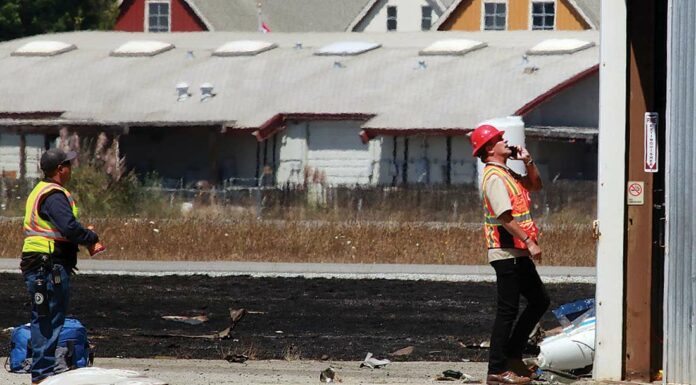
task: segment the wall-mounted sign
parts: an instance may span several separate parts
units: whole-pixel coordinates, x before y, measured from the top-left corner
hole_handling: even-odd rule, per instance
[[[645,112],[644,131],[644,171],[653,173],[658,172],[658,138],[657,134],[658,120],[659,116],[658,113],[652,112]]]
[[[629,181],[627,185],[627,205],[644,205],[644,181]]]

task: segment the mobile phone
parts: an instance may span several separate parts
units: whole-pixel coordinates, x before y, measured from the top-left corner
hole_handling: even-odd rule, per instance
[[[518,154],[518,148],[515,146],[510,146],[511,154],[510,158],[515,159],[517,158]]]

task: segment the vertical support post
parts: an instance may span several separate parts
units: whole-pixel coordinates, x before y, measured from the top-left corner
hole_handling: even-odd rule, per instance
[[[601,6],[601,13],[612,18],[603,18],[600,30],[602,43],[600,47],[600,84],[598,186],[597,210],[598,218],[596,307],[597,314],[596,337],[596,351],[593,370],[594,380],[611,380],[618,381],[622,379],[624,307],[623,295],[624,289],[625,196],[626,186],[625,170],[627,94],[626,90],[627,52],[626,33],[627,1],[602,1]]]
[[[219,142],[218,134],[219,130],[215,129],[214,130],[210,129],[208,133],[208,145],[209,167],[209,173],[210,181],[212,185],[216,185],[220,182],[219,179],[220,172],[219,171]]]
[[[409,145],[409,139],[406,135],[404,138],[404,161],[402,167],[402,184],[406,185],[408,182],[408,167]]]
[[[261,148],[260,150],[261,143],[257,139],[256,144],[256,161],[255,174],[255,178],[260,178],[260,164],[261,160],[260,158],[260,154]]]
[[[446,171],[445,182],[447,186],[451,186],[451,179],[452,169],[451,165],[452,151],[452,138],[451,136],[447,136],[446,141]]]
[[[397,150],[398,143],[397,140],[397,135],[393,136],[393,145],[392,154],[394,169],[394,173],[392,177],[392,186],[396,186],[397,182],[398,171]]]
[[[26,178],[26,134],[22,132],[19,135],[19,179],[22,184],[25,182]]]
[[[663,80],[666,76],[666,33],[666,10],[656,2],[631,2],[628,8],[629,79],[628,146],[627,172],[629,181],[644,182],[644,204],[627,206],[626,241],[626,276],[625,341],[625,379],[629,381],[651,382],[654,375],[661,366],[653,366],[654,361],[659,360],[662,348],[656,331],[660,323],[656,321],[655,313],[662,314],[662,306],[657,294],[662,292],[662,252],[653,227],[655,221],[654,212],[656,205],[660,207],[664,204],[663,173],[645,173],[645,112],[657,112],[659,116],[658,129],[664,133],[665,91]],[[664,138],[664,134],[658,136]]]

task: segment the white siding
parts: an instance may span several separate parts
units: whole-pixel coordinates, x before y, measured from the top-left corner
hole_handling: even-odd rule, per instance
[[[387,6],[397,6],[397,32],[410,32],[421,31],[422,6],[431,6],[426,0],[389,0],[380,2],[377,8],[366,15],[364,19],[355,27],[356,31],[367,32],[387,32]],[[431,24],[435,24],[439,16],[442,12],[437,8],[433,8]]]
[[[278,150],[279,160],[276,175],[277,184],[282,185],[287,183],[292,184],[299,184],[303,183],[304,174],[303,169],[305,164],[306,144],[306,135],[308,122],[289,124],[283,132],[279,134],[279,146]]]
[[[2,133],[0,136],[0,170],[6,172],[16,172],[16,178],[20,176],[19,170],[20,160],[20,135],[11,133]],[[44,148],[44,135],[33,134],[35,135],[26,135],[26,178],[39,178],[42,176],[39,165],[39,160]]]
[[[476,162],[477,158],[472,157],[472,149],[468,137],[464,136],[454,136],[452,139],[452,184],[470,184],[475,183],[477,177],[476,170]]]
[[[374,169],[372,160],[371,143],[363,144],[359,136],[360,126],[355,122],[310,122],[308,131],[306,165],[315,170],[319,170],[325,173],[327,185],[343,185],[370,184],[374,174]]]

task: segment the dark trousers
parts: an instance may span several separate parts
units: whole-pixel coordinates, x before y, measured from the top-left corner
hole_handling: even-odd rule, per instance
[[[506,362],[509,358],[517,359],[522,357],[522,352],[530,334],[549,306],[550,300],[545,288],[536,270],[535,264],[528,256],[490,262],[496,272],[497,282],[497,310],[490,343],[488,374],[499,374],[508,370]],[[524,296],[527,300],[528,304],[515,324],[518,315],[520,295]]]

